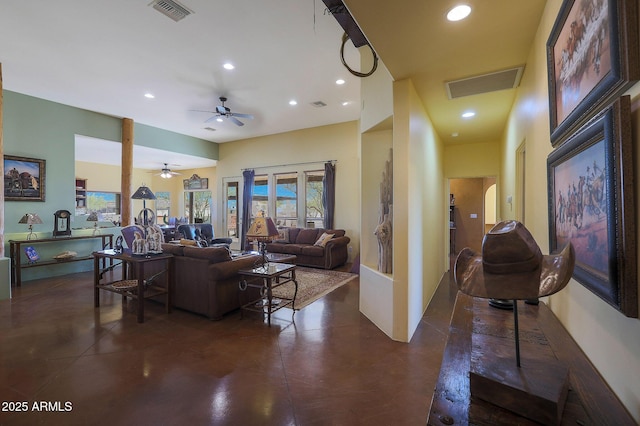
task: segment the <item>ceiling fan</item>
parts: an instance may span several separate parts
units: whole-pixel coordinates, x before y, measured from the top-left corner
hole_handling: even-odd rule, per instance
[[[202,112],[206,112],[216,114],[205,121],[205,124],[215,120],[221,122],[225,119],[229,119],[235,124],[239,126],[243,126],[245,124],[236,118],[237,117],[245,118],[249,119],[253,119],[253,115],[243,113],[239,113],[233,112],[227,107],[225,105],[227,98],[223,96],[219,98],[221,105],[216,106],[216,111],[199,111]]]
[[[181,173],[173,171],[170,171],[172,170],[168,168],[168,163],[164,163],[164,166],[159,173],[154,174],[156,175],[166,179],[171,178],[171,177],[176,175],[180,175]]]

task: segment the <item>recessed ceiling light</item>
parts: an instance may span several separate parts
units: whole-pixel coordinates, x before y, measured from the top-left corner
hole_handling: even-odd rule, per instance
[[[297,101],[295,100],[290,100],[289,103],[289,105],[293,106],[297,105]]]
[[[475,112],[471,111],[466,111],[468,112],[464,112],[462,115],[463,118],[470,118],[475,116]]]
[[[345,84],[345,80],[341,79],[337,79],[339,80],[336,80],[336,84],[341,85]]]
[[[458,5],[450,10],[447,14],[447,19],[450,21],[458,21],[464,19],[469,15],[471,11],[471,7],[467,5]]]
[[[342,106],[346,106],[350,104],[350,102],[348,101],[344,101],[343,103],[342,101]]]
[[[146,93],[144,96],[147,98],[152,99],[156,98],[155,97],[154,95],[150,93]]]
[[[228,70],[232,70],[236,67],[232,64],[230,63],[226,63],[222,66],[226,69]]]
[[[455,132],[450,135],[453,137],[457,137],[460,135],[456,132]]]

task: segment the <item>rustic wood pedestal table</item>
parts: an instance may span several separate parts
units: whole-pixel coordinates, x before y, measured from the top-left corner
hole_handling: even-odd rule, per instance
[[[137,313],[137,319],[139,323],[144,322],[144,299],[166,294],[166,312],[171,313],[171,287],[173,283],[173,255],[165,253],[144,255],[134,255],[128,250],[119,253],[113,250],[94,251],[94,307],[100,307],[99,291],[103,290],[122,294],[124,303],[126,296],[138,300]],[[100,259],[117,259],[123,261],[123,276],[121,280],[111,282],[101,283]],[[156,285],[145,277],[145,265],[154,262],[163,262],[165,266],[163,272],[167,272],[167,287]],[[137,280],[137,286],[130,288],[117,286],[125,280]]]
[[[264,314],[266,309],[268,324],[271,327],[271,314],[276,311],[290,305],[295,312],[295,298],[297,294],[298,286],[295,275],[296,265],[281,263],[270,263],[252,269],[240,270],[239,273],[243,280],[239,283],[240,290],[244,290],[248,287],[260,288],[262,296],[261,298],[242,305],[242,309],[250,311],[260,312]],[[289,299],[279,297],[280,301],[274,308],[272,291],[273,289],[290,282],[294,282],[295,290],[293,298]]]

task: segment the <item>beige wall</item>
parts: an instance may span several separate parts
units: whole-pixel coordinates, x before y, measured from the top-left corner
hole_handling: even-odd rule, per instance
[[[515,193],[515,153],[521,142],[526,141],[525,213],[526,224],[544,252],[548,252],[548,242],[547,157],[552,150],[549,134],[548,95],[546,68],[546,42],[562,2],[558,0],[549,0],[536,37],[509,121],[502,146],[502,175],[499,201],[502,205],[503,216],[513,218],[515,213],[509,210],[505,202],[506,195]],[[549,298],[548,304],[630,412],[636,421],[640,421],[640,346],[640,320],[626,317],[592,293],[573,279],[565,289]],[[633,135],[637,166],[637,148],[640,135],[638,127],[640,116],[638,105],[640,88],[637,83],[630,92],[634,106],[632,116],[634,124]],[[634,197],[640,197],[638,188]],[[636,222],[640,221],[636,213]]]
[[[346,233],[351,239],[350,260],[354,258],[358,251],[360,240],[359,236],[360,222],[359,196],[360,192],[358,146],[359,148],[359,122],[352,121],[344,123],[294,131],[280,134],[235,141],[231,143],[220,144],[220,158],[217,168],[217,190],[221,195],[223,178],[236,177],[241,178],[243,169],[252,168],[259,174],[290,171],[291,167],[281,165],[304,163],[314,163],[306,165],[291,166],[300,170],[309,170],[316,169],[328,160],[336,160],[336,203],[334,228],[346,229]],[[223,228],[222,222],[223,208],[221,199],[217,206],[216,232]]]

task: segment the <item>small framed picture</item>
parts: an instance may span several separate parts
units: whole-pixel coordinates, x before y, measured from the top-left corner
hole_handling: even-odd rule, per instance
[[[4,193],[6,201],[45,201],[45,160],[39,159],[4,155]]]

